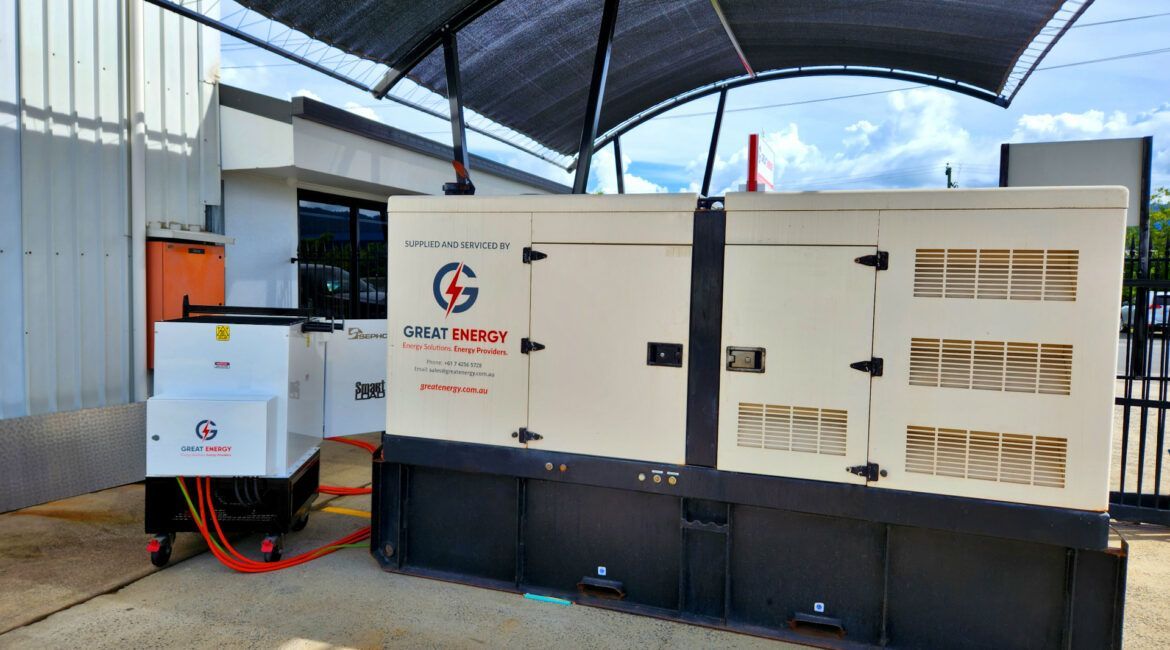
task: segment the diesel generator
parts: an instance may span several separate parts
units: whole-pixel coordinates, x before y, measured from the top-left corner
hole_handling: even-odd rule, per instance
[[[386,431],[375,459],[372,553],[385,570],[445,579],[833,647],[1119,648],[1126,565],[1126,542],[1110,532],[1107,504],[1127,191],[1116,186],[1014,189],[731,194],[714,200],[693,195],[392,197],[389,204],[388,374]]]

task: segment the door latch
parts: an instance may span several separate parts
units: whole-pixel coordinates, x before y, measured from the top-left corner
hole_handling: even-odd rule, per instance
[[[883,375],[884,367],[884,361],[882,358],[874,357],[869,360],[856,362],[849,365],[851,368],[859,371],[866,372],[875,377],[879,377]]]
[[[650,342],[647,345],[647,365],[654,366],[682,367],[683,355],[683,345],[672,343]]]
[[[543,436],[537,433],[531,431],[521,426],[517,431],[512,433],[512,437],[516,439],[521,444],[526,444],[532,441],[538,441],[543,439]]]
[[[855,258],[855,262],[862,265],[875,267],[877,271],[888,270],[889,266],[889,252],[878,250],[876,254],[863,256]]]
[[[521,353],[528,354],[533,351],[539,351],[545,349],[546,345],[533,341],[528,338],[521,338]]]
[[[765,348],[759,347],[737,347],[729,346],[726,350],[726,369],[730,371],[764,373]]]
[[[845,468],[848,472],[865,478],[867,482],[876,482],[880,477],[884,477],[888,475],[887,470],[881,470],[877,463],[868,463],[863,465],[852,466]]]
[[[522,262],[529,265],[531,262],[541,260],[546,258],[548,254],[538,251],[537,251],[530,247],[524,247],[522,250]]]

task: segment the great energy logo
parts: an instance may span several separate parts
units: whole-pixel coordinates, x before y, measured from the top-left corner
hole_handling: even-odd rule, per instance
[[[195,429],[196,436],[201,440],[208,441],[216,437],[218,430],[214,421],[208,420],[202,420],[196,424]]]
[[[433,295],[440,308],[445,309],[445,317],[453,313],[462,313],[470,309],[477,299],[478,287],[467,286],[461,282],[467,279],[476,279],[476,274],[471,268],[460,262],[450,262],[439,269],[434,278],[433,285]],[[451,275],[449,282],[445,280]]]

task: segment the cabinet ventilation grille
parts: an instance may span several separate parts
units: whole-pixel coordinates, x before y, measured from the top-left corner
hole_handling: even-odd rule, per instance
[[[847,411],[843,410],[787,406],[739,402],[737,444],[741,447],[842,456],[846,454]]]
[[[1017,300],[1076,301],[1079,254],[1077,250],[1010,249],[953,249],[917,249],[915,260],[914,297]]]
[[[1069,395],[1071,387],[1073,352],[1073,346],[1062,344],[985,341],[920,338],[911,338],[909,385],[1014,392]]]
[[[905,471],[914,473],[1058,488],[1064,488],[1067,457],[1067,440],[1062,438],[917,426],[907,426]]]

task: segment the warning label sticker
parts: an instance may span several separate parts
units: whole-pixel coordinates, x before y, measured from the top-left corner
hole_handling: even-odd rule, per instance
[[[230,341],[230,325],[217,325],[215,329],[215,336],[217,341]]]

